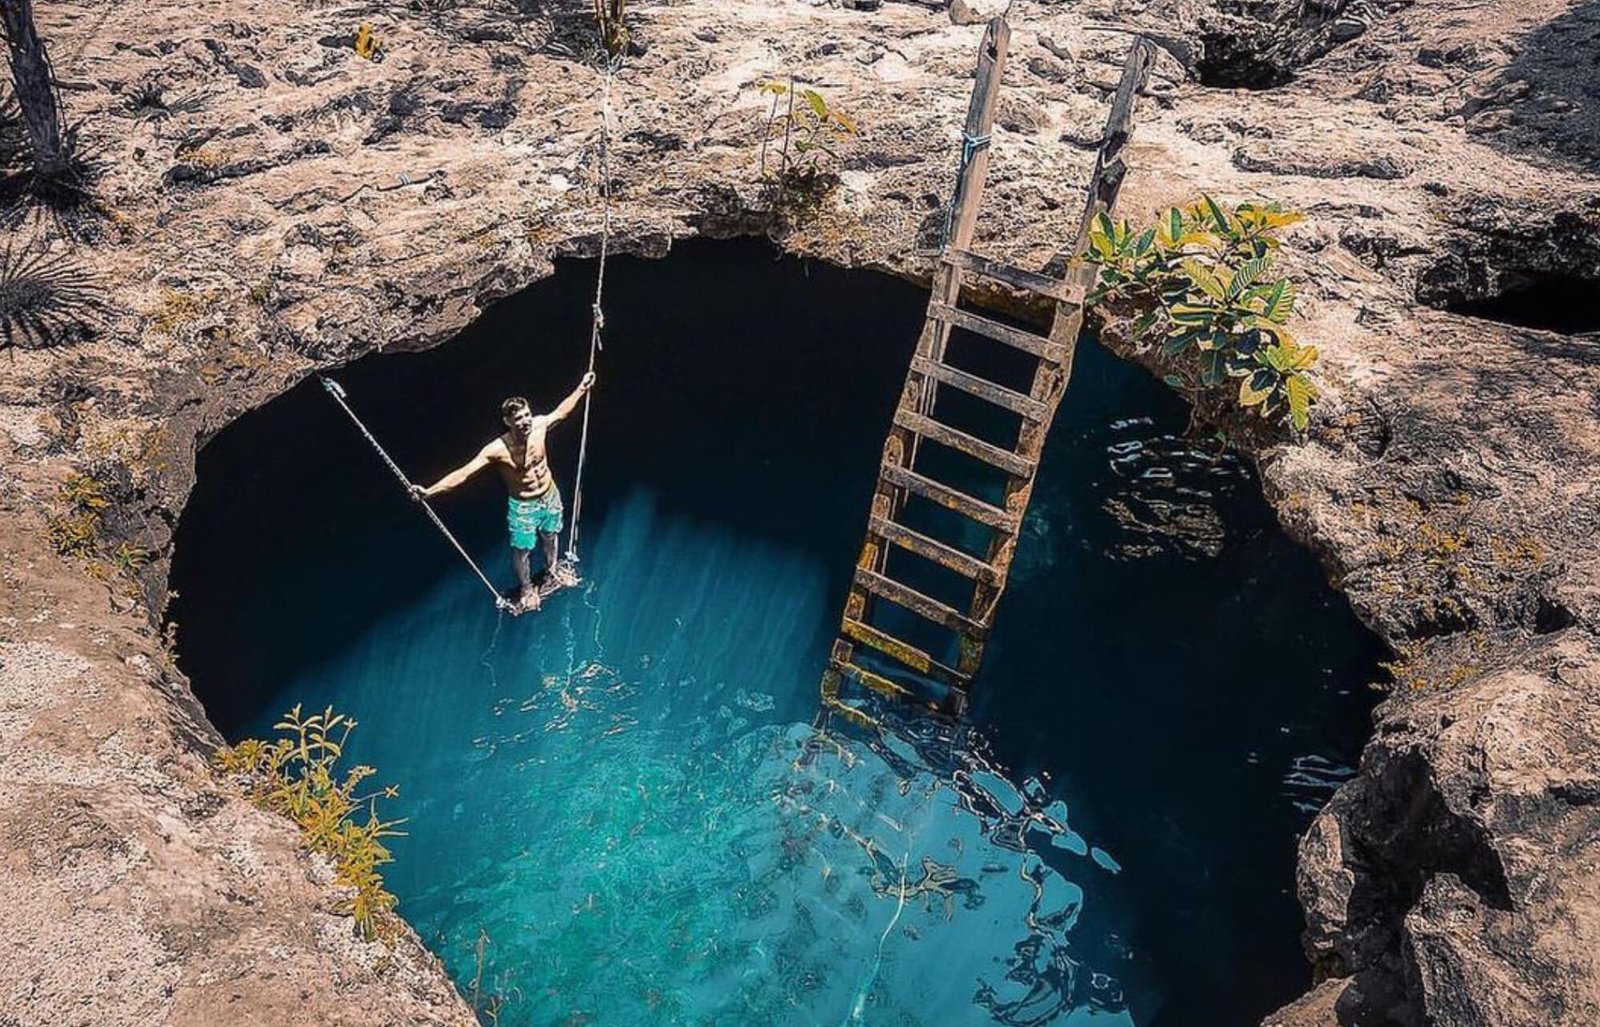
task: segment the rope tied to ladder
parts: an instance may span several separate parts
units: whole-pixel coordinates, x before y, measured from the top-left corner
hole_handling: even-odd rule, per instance
[[[590,348],[587,369],[588,373],[594,373],[598,355],[603,349],[604,314],[603,309],[604,282],[612,223],[612,200],[609,161],[610,124],[612,119],[612,95],[614,79],[621,66],[620,55],[604,60],[598,150],[598,169],[602,214],[600,246],[592,313]],[[575,565],[579,560],[578,545],[583,493],[582,488],[589,438],[592,397],[592,391],[585,392],[577,467],[574,478],[572,513],[569,524],[566,559]]]
[[[989,134],[974,136],[962,130],[962,148],[957,170],[956,179],[949,202],[946,208],[940,250],[948,244],[953,228],[954,215],[963,198],[967,170],[978,151],[985,148],[990,144],[991,138]]]

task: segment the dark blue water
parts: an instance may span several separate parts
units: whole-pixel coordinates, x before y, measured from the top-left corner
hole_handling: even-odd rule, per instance
[[[1365,732],[1375,648],[1307,555],[1280,535],[1246,466],[1183,440],[1184,409],[1146,375],[1086,345],[1047,452],[1022,548],[967,725],[887,712],[883,730],[816,724],[818,678],[859,542],[882,436],[919,324],[926,293],[895,280],[781,259],[757,243],[684,245],[663,262],[616,261],[608,275],[609,340],[597,397],[585,521],[587,585],[523,619],[498,618],[487,597],[313,382],[235,423],[204,449],[173,565],[181,660],[216,723],[230,738],[261,734],[294,702],[344,709],[361,721],[350,755],[402,787],[393,812],[411,818],[389,876],[404,913],[464,983],[480,931],[489,937],[483,987],[505,999],[501,1024],[1235,1025],[1252,1022],[1308,984],[1292,887],[1295,837],[1354,760]],[[553,405],[582,371],[592,266],[580,263],[495,308],[459,339],[426,354],[371,357],[339,374],[356,406],[414,477],[431,479],[496,433],[498,400],[515,391]],[[438,504],[470,549],[507,586],[501,487],[487,478]],[[558,477],[570,482],[577,431],[567,428],[554,447]]]

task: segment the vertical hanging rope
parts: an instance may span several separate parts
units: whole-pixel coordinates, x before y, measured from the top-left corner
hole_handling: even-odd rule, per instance
[[[603,348],[603,291],[611,228],[611,188],[609,168],[609,144],[613,79],[620,65],[620,56],[606,58],[604,65],[599,142],[598,165],[602,206],[602,228],[593,307],[588,372],[594,372],[598,354]],[[574,479],[573,498],[566,556],[568,562],[575,564],[579,561],[578,543],[582,503],[582,483],[587,454],[592,398],[591,390],[585,393],[578,461]]]

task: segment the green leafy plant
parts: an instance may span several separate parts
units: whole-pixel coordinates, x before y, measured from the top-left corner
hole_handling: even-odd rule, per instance
[[[106,494],[104,485],[97,479],[91,475],[79,472],[72,475],[64,482],[57,496],[75,509],[88,512],[101,512],[111,504]]]
[[[393,860],[384,840],[399,835],[403,820],[383,820],[376,811],[379,798],[397,798],[398,787],[392,786],[357,795],[359,786],[376,772],[370,766],[356,765],[339,777],[335,768],[357,723],[329,707],[319,714],[304,715],[299,703],[274,726],[283,736],[271,741],[252,739],[220,748],[213,759],[223,775],[238,784],[250,800],[260,807],[285,815],[298,824],[307,847],[331,860],[336,882],[352,890],[342,909],[353,917],[356,930],[363,938],[392,940],[399,923],[392,913],[398,901],[386,888],[379,868]]]
[[[57,491],[57,499],[64,506],[47,518],[45,534],[47,541],[62,556],[80,560],[89,576],[109,585],[117,585],[114,579],[119,572],[123,579],[118,587],[125,597],[137,600],[142,593],[137,578],[138,571],[149,562],[150,552],[125,540],[117,542],[114,549],[105,534],[104,512],[114,505],[106,481],[92,473],[76,472],[66,479]]]
[[[760,84],[760,92],[772,97],[761,154],[761,174],[764,179],[768,174],[768,148],[771,141],[782,138],[776,174],[781,181],[816,179],[822,172],[821,160],[824,156],[837,160],[839,156],[835,146],[859,133],[855,121],[836,107],[830,105],[820,92],[808,87],[796,87],[791,76],[788,81],[768,80]]]
[[[97,514],[74,512],[53,517],[49,520],[46,533],[49,543],[62,556],[77,558],[90,558],[98,551],[101,521]]]
[[[1228,209],[1208,196],[1188,208],[1170,208],[1154,225],[1138,231],[1126,221],[1114,222],[1102,212],[1091,229],[1086,259],[1099,266],[1098,283],[1088,302],[1125,301],[1139,312],[1133,324],[1136,339],[1159,339],[1162,353],[1174,370],[1166,379],[1172,387],[1194,391],[1220,388],[1228,379],[1238,379],[1238,404],[1265,417],[1284,417],[1297,429],[1305,430],[1318,391],[1311,370],[1319,356],[1315,347],[1298,343],[1289,327],[1297,295],[1292,281],[1272,274],[1279,231],[1304,217],[1277,204],[1243,203]]]
[[[109,560],[116,569],[131,577],[139,570],[149,563],[150,555],[148,550],[124,541],[118,544],[116,548],[109,553]]]

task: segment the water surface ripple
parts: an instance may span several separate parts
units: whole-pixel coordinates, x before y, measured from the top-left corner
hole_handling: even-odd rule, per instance
[[[1161,385],[1086,343],[1050,445],[969,722],[960,726],[884,708],[874,730],[819,718],[816,687],[863,525],[877,454],[926,296],[904,283],[774,259],[756,244],[686,246],[659,264],[620,259],[608,274],[610,351],[602,368],[586,509],[585,585],[530,618],[501,618],[311,382],[242,420],[205,449],[174,562],[181,659],[213,718],[232,737],[263,733],[289,704],[334,705],[361,721],[350,755],[401,786],[395,812],[409,819],[388,874],[404,913],[464,986],[500,1006],[503,1027],[546,1025],[1233,1025],[1254,1021],[1307,985],[1292,891],[1294,838],[1352,765],[1362,739],[1374,649],[1308,556],[1281,536],[1244,461],[1183,436],[1184,409]],[[513,388],[552,403],[577,376],[584,349],[590,266],[577,265],[497,307],[460,339],[427,354],[368,359],[341,373],[354,403],[417,478],[441,473],[492,433],[497,400]],[[494,576],[506,580],[498,487],[484,481],[439,505]],[[571,435],[555,440],[558,476],[570,475]]]

